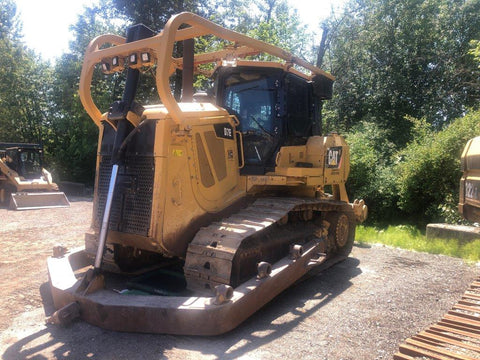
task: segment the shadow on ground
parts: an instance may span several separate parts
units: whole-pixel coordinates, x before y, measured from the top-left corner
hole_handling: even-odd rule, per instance
[[[169,357],[175,359],[195,358],[222,359],[237,359],[282,337],[294,329],[307,318],[332,301],[352,285],[351,279],[360,274],[359,261],[353,257],[348,259],[288,289],[248,319],[237,328],[228,333],[213,337],[178,336],[151,334],[123,333],[104,330],[79,321],[66,328],[48,325],[43,329],[23,338],[12,345],[3,354],[2,359],[94,359],[157,359]],[[46,316],[54,311],[48,283],[41,285],[41,292]]]

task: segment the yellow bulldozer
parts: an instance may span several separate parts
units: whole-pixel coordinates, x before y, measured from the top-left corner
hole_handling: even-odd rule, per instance
[[[68,207],[70,204],[65,194],[59,191],[57,184],[53,182],[51,174],[47,170],[43,168],[43,150],[42,146],[38,144],[18,143],[10,143],[0,142],[0,204],[8,205],[11,209],[18,210],[24,210],[59,207]]]
[[[86,50],[80,83],[80,97],[86,110],[99,129],[99,139],[91,231],[85,235],[85,249],[70,252],[57,246],[48,264],[56,312],[50,320],[56,323],[64,323],[79,316],[90,323],[113,330],[179,334],[214,335],[231,330],[285,289],[311,271],[323,269],[347,257],[353,246],[356,225],[367,217],[367,209],[363,201],[349,202],[345,186],[349,171],[349,147],[338,133],[320,135],[321,104],[332,97],[333,76],[303,60],[277,47],[224,28],[191,13],[182,13],[172,17],[158,35],[142,25],[130,26],[126,36],[104,35],[93,39]],[[126,73],[125,87],[122,99],[114,102],[107,112],[101,113],[92,97],[92,77],[97,67],[107,74]],[[156,71],[155,80],[160,104],[148,106],[135,101],[140,75]],[[195,38],[208,36],[225,47],[214,51],[195,54]],[[210,91],[193,94],[194,74],[208,75],[214,85]],[[182,100],[177,102],[172,93],[170,77],[179,70],[183,74]],[[174,45],[182,42],[183,56],[175,56]],[[269,55],[272,61],[259,61],[257,55]]]

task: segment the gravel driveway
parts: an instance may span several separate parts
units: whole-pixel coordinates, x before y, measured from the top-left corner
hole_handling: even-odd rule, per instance
[[[0,241],[2,245],[0,256],[0,356],[4,359],[236,359],[391,359],[402,341],[440,318],[458,299],[472,281],[478,276],[479,268],[450,257],[411,252],[380,246],[355,246],[349,259],[287,290],[235,330],[217,337],[200,337],[120,333],[103,330],[78,321],[66,329],[44,324],[45,315],[53,311],[47,282],[46,259],[55,243],[61,242],[70,247],[83,246],[83,234],[89,227],[92,206],[90,199],[72,199],[71,208],[17,212],[0,209]]]

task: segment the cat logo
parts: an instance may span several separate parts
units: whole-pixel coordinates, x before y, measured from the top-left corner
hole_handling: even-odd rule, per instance
[[[326,168],[340,168],[341,164],[342,156],[342,147],[341,146],[337,147],[327,148],[326,164]]]

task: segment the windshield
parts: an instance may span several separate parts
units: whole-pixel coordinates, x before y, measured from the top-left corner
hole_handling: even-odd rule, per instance
[[[36,150],[30,149],[16,149],[12,150],[7,150],[7,164],[21,176],[27,179],[35,178],[41,175],[42,171],[42,161],[40,152]]]
[[[268,79],[261,79],[240,83],[226,87],[224,94],[224,106],[229,110],[233,111],[240,121],[240,130],[245,133],[249,131],[258,132],[266,132],[270,134],[276,131],[273,126],[273,122],[275,98],[275,90],[268,87]]]

